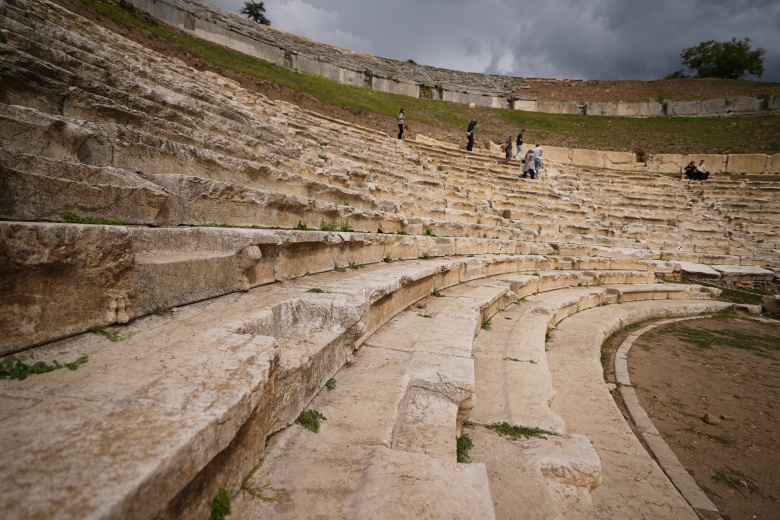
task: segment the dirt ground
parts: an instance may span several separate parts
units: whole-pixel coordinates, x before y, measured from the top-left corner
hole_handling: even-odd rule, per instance
[[[663,326],[644,334],[633,346],[629,355],[629,371],[641,404],[678,458],[721,512],[723,519],[730,520],[780,518],[780,434],[777,427],[777,410],[780,404],[780,321],[751,319],[744,315],[735,314],[708,319],[696,319]],[[613,352],[632,329],[618,335],[610,344],[609,352]],[[611,359],[605,374],[608,381],[614,381]]]

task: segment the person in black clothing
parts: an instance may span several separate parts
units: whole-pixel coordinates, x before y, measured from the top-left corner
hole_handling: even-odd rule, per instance
[[[478,122],[474,119],[472,119],[468,126],[467,131],[468,143],[466,147],[467,151],[472,151],[474,144],[474,128]]]
[[[684,169],[684,173],[686,177],[690,180],[694,180],[696,177],[696,167],[694,161],[690,161],[690,162]]]
[[[516,145],[517,151],[516,149],[515,159],[522,159],[522,155],[524,140],[524,135],[525,129],[522,129],[518,135],[516,141]]]

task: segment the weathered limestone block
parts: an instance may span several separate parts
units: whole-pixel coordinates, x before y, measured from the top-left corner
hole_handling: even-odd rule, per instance
[[[373,518],[382,519],[435,517],[457,520],[468,520],[476,518],[489,520],[495,518],[486,470],[483,464],[460,464],[444,461],[422,454],[392,450],[381,446],[375,448],[373,456],[366,472],[366,478],[355,500],[355,518]]]
[[[767,165],[769,161],[769,156],[762,154],[732,154],[727,156],[727,164],[726,173],[737,174],[763,174],[767,172]]]
[[[593,150],[579,149],[571,149],[572,157],[571,162],[576,165],[599,168],[605,168],[605,152]]]
[[[574,115],[583,114],[583,108],[576,102],[555,101],[543,100],[539,100],[537,103],[537,111],[545,113],[562,114],[569,114]]]
[[[636,170],[636,154],[628,152],[616,152],[608,151],[603,153],[604,157],[604,166],[609,169],[616,170]]]
[[[568,148],[551,146],[545,146],[544,149],[543,159],[566,164],[570,164],[573,162],[572,157],[572,149]]]
[[[780,173],[780,154],[775,154],[771,156],[768,156],[767,161],[766,173],[776,174]]]
[[[113,147],[110,142],[108,134],[99,126],[89,122],[77,124],[59,116],[52,116],[24,107],[0,104],[0,136],[3,140],[5,149],[17,150],[33,156],[41,156],[58,160],[77,162],[88,165],[104,166],[113,164]]]
[[[756,114],[763,111],[763,100],[753,97],[740,97],[736,98],[731,98],[725,99],[725,113],[732,113],[738,115]]]
[[[665,112],[667,116],[697,116],[702,113],[702,101],[665,101]]]
[[[0,216],[9,220],[60,221],[67,211],[86,217],[117,219],[126,224],[148,224],[159,223],[158,217],[164,213],[169,194],[158,186],[133,173],[107,167],[103,168],[91,167],[79,163],[55,161],[23,154],[16,155],[0,150]],[[45,173],[50,173],[57,176],[50,176]]]
[[[89,326],[128,322],[129,318],[128,307],[133,295],[127,276],[134,260],[126,228],[118,226],[95,226],[71,224],[53,224],[47,225],[6,222],[0,225],[0,286],[3,297],[0,301],[0,354],[8,354],[41,342],[86,330]]]
[[[716,265],[709,266],[720,273],[723,280],[770,281],[774,279],[774,272],[770,270],[755,266],[734,265],[730,264],[724,265]]]
[[[685,160],[686,156],[678,154],[653,154],[648,157],[647,164],[648,171],[662,173],[681,173],[686,163]]]

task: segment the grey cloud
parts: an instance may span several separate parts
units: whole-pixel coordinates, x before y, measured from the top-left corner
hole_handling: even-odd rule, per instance
[[[509,52],[515,57],[510,75],[525,77],[536,76],[589,79],[658,79],[680,67],[679,52],[702,41],[750,37],[752,45],[766,48],[764,81],[780,81],[780,3],[775,0],[576,0],[546,0],[542,2],[521,2],[505,0],[484,0],[477,2],[462,0],[396,0],[392,2],[375,2],[363,0],[300,0],[325,11],[338,13],[338,30],[369,42],[373,53],[382,57],[404,60],[411,58],[421,64],[496,74],[500,66],[506,66]],[[243,0],[213,0],[214,5],[237,12],[243,4]],[[290,0],[266,0],[267,15],[273,21],[273,8]]]

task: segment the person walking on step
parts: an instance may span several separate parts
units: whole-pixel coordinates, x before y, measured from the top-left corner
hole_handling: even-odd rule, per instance
[[[540,144],[536,144],[536,147],[532,150],[534,157],[534,167],[537,175],[541,169],[543,169],[542,157],[543,153],[543,149]]]
[[[524,132],[527,130],[522,129],[518,135],[516,141],[516,149],[517,147],[516,153],[514,157],[517,160],[522,160],[523,156],[522,155],[524,140]]]
[[[512,137],[511,135],[507,137],[506,142],[502,146],[502,150],[505,151],[505,160],[504,165],[508,165],[512,157]]]
[[[521,178],[527,178],[528,175],[530,175],[531,179],[536,179],[536,172],[534,168],[534,164],[535,159],[533,150],[528,150],[525,157],[523,169],[523,173]]]
[[[467,132],[466,134],[468,138],[468,143],[465,150],[472,151],[474,144],[474,128],[477,124],[477,121],[474,119],[472,119],[467,128]]]
[[[401,108],[397,120],[399,131],[397,138],[401,139],[403,138],[404,128],[404,108]]]

